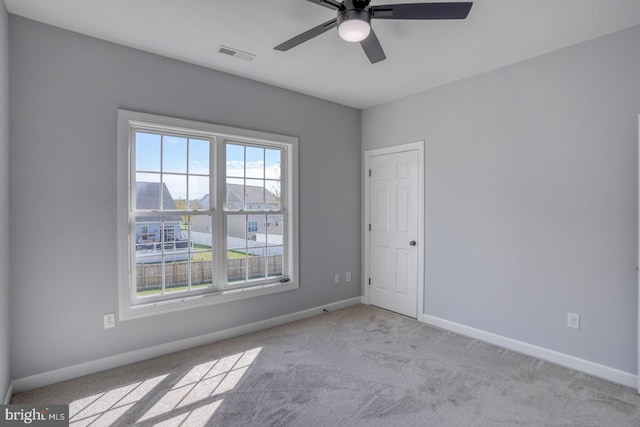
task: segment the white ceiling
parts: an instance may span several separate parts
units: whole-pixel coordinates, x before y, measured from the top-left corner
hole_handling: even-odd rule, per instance
[[[303,0],[4,0],[10,13],[124,45],[256,80],[357,108],[365,108],[556,50],[629,27],[640,24],[640,0],[476,0],[467,19],[458,21],[403,21],[373,20],[373,26],[387,56],[386,61],[371,65],[360,46],[342,41],[334,29],[287,52],[274,51],[273,46],[336,16],[334,11]],[[256,54],[254,61],[244,61],[216,52],[219,44]],[[415,0],[372,0],[372,5],[419,2]]]

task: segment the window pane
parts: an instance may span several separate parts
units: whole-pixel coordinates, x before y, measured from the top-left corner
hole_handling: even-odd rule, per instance
[[[212,263],[213,259],[212,248],[212,215],[193,215],[186,218],[189,225],[189,231],[191,251],[190,267],[191,271],[191,289],[198,289],[207,287],[212,285],[213,272]]]
[[[186,209],[187,191],[187,179],[186,175],[163,175],[165,185],[163,189],[163,203],[162,208],[167,210]]]
[[[186,217],[190,228],[191,239],[196,248],[202,249],[205,247],[211,250],[213,237],[212,236],[212,219],[211,215],[192,215]]]
[[[189,262],[185,261],[179,262],[170,255],[168,255],[165,264],[165,293],[176,292],[188,291],[188,274]]]
[[[188,259],[188,255],[186,253],[186,248],[179,248],[178,242],[181,236],[181,224],[183,220],[181,216],[165,216],[162,221],[160,233],[160,238],[163,244],[161,246],[162,251],[166,259],[172,261],[180,259]]]
[[[227,279],[230,283],[246,280],[246,267],[247,248],[246,231],[247,223],[245,215],[229,215],[227,218],[227,252],[226,256],[227,262]]]
[[[245,172],[244,171],[245,167],[244,156],[244,146],[230,144],[226,144],[226,176],[231,177],[244,177]]]
[[[266,243],[268,246],[277,245],[283,245],[283,215],[268,215],[266,225]]]
[[[244,180],[240,179],[235,179],[227,179],[226,190],[226,209],[231,211],[238,210],[242,210],[245,208],[244,187]]]
[[[136,297],[143,297],[154,296],[162,294],[162,264],[154,261],[154,257],[144,257],[136,257]]]
[[[191,262],[191,285],[192,289],[201,289],[212,286],[212,280],[213,274],[212,265],[212,261],[208,260],[195,260]]]
[[[135,228],[134,233],[136,241],[135,245],[136,265],[136,286],[137,296],[140,297],[162,294],[162,259],[161,240],[162,218],[158,216],[137,216],[135,219]]]
[[[209,193],[209,177],[193,176],[189,176],[188,182],[189,186],[188,191],[188,209],[196,209],[201,210],[210,208]]]
[[[248,280],[264,279],[266,276],[266,260],[264,248],[253,248],[248,251],[247,261],[248,263]]]
[[[281,182],[269,180],[265,182],[265,186],[267,191],[265,193],[265,198],[266,210],[281,210]]]
[[[140,132],[135,132],[135,157],[136,171],[145,171],[160,172],[160,158],[161,136],[156,134],[152,134]]]
[[[245,191],[245,210],[262,210],[266,209],[265,200],[265,195],[264,180],[251,179],[247,179],[244,191]]]
[[[210,142],[207,140],[189,139],[189,174],[197,174],[208,175],[210,172],[209,166],[210,164],[209,160],[210,156]]]
[[[171,136],[163,136],[163,172],[187,173],[187,138],[183,138]]]
[[[281,160],[282,150],[266,149],[265,152],[265,177],[271,179],[279,180],[282,178],[281,169]]]
[[[255,246],[254,242],[260,244],[258,245],[264,246],[265,241],[264,236],[265,231],[266,215],[249,215],[247,218],[247,240],[252,243],[248,246]]]
[[[283,246],[272,246],[268,248],[267,255],[267,268],[269,277],[282,276],[283,268]]]
[[[236,249],[245,249],[247,244],[246,229],[246,217],[243,215],[229,215],[227,218],[227,249],[231,250]]]
[[[141,174],[136,174],[136,210],[156,210],[160,209],[160,196],[162,187],[159,181],[161,175]],[[152,181],[153,179],[157,179],[157,181]]]
[[[150,256],[155,249],[155,243],[160,241],[161,216],[137,216],[135,219],[135,242],[136,257],[143,256]],[[159,262],[159,259],[154,262]]]
[[[232,251],[227,252],[227,281],[232,284],[246,280],[246,254]]]
[[[246,177],[260,178],[264,178],[264,149],[255,147],[246,147]]]

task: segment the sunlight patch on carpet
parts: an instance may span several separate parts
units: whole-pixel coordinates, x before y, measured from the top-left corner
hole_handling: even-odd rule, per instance
[[[169,375],[167,374],[142,381],[130,384],[101,393],[79,399],[70,403],[69,408],[70,425],[77,427],[88,425],[110,425],[135,404],[141,400],[159,384],[163,380]]]
[[[222,402],[224,394],[232,391],[236,387],[247,370],[263,348],[259,347],[253,349],[206,362],[193,367],[140,418],[137,422],[150,421],[157,425],[178,425],[183,422],[190,426],[206,425]],[[171,418],[167,419],[168,414],[172,414]]]

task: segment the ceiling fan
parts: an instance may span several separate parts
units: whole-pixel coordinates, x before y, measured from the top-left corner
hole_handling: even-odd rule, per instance
[[[359,42],[368,58],[372,64],[387,59],[376,35],[371,26],[371,19],[427,20],[460,19],[466,19],[473,2],[454,2],[395,4],[374,6],[370,5],[371,0],[345,0],[341,2],[333,0],[306,0],[311,2],[337,11],[337,17],[306,31],[275,47],[274,50],[286,51],[328,31],[333,28],[338,27],[339,36],[344,40],[350,42]]]

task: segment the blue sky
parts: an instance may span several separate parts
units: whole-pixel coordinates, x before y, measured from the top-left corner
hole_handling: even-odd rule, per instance
[[[187,179],[190,200],[199,199],[209,193],[209,141],[205,140],[136,132],[136,181],[159,182],[162,170],[164,179],[174,199],[187,198]],[[280,176],[281,151],[241,145],[227,144],[226,161],[227,182],[241,184],[246,181],[246,185],[266,186],[270,191],[279,190],[279,183],[271,180],[278,180]]]

